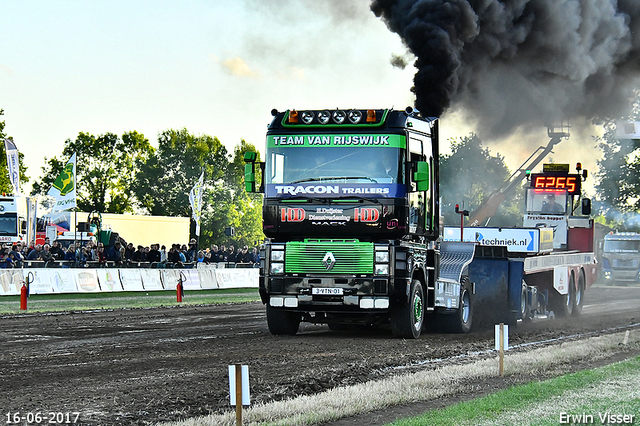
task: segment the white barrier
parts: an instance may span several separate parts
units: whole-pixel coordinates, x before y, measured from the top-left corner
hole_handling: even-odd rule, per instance
[[[162,283],[160,275],[157,270],[147,269],[139,269],[140,272],[144,289],[147,291],[164,290]]]
[[[84,270],[77,271],[75,275],[76,279],[77,290],[80,292],[97,292],[101,291],[99,284],[97,273],[95,269],[86,269]]]
[[[119,278],[118,270],[109,268],[96,269],[97,276],[100,286],[101,292],[123,291],[122,283]]]
[[[22,284],[22,274],[21,270],[8,269],[0,271],[0,295],[19,295]]]
[[[217,289],[218,285],[215,273],[215,270],[218,269],[216,264],[209,265],[199,265],[197,270],[198,272],[198,278],[202,289]]]
[[[255,268],[219,268],[215,265],[200,264],[197,269],[132,269],[101,268],[97,269],[89,268],[36,268],[0,270],[0,295],[19,295],[23,281],[30,272],[33,279],[29,287],[30,294],[48,294],[94,292],[149,291],[164,290],[175,291],[182,272],[184,290],[194,290],[226,288],[258,288],[259,270]]]

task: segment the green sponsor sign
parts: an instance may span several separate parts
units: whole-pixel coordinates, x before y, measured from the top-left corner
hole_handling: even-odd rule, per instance
[[[302,135],[298,134],[290,134],[286,135],[269,135],[267,138],[267,148],[284,147],[351,147],[355,146],[362,147],[385,147],[406,148],[406,139],[404,135],[390,134],[306,134]]]
[[[60,191],[60,196],[65,196],[74,190],[75,186],[74,167],[74,163],[68,163],[54,182],[52,186],[56,189]]]

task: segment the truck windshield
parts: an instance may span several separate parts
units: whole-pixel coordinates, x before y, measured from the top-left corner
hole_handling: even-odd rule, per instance
[[[8,213],[0,216],[0,235],[9,235],[13,236],[17,235],[17,215],[14,213]]]
[[[526,209],[527,213],[554,214],[566,214],[567,198],[567,192],[555,190],[553,191],[542,191],[544,190],[529,188],[531,189],[527,189],[526,200]]]
[[[324,147],[278,147],[270,149],[266,161],[266,184],[296,183],[317,181],[334,182],[365,183],[384,183],[393,184],[402,182],[401,152],[400,148],[358,147],[347,147],[336,149],[328,149]]]
[[[640,252],[640,240],[611,240],[605,239],[604,244],[604,252],[614,252],[623,253],[621,252],[630,253],[636,253]]]

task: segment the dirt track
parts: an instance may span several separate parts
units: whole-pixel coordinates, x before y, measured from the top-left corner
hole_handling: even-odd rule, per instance
[[[92,425],[123,424],[144,425],[164,420],[173,420],[229,410],[227,365],[237,363],[249,364],[252,402],[275,400],[382,377],[394,373],[385,367],[405,366],[432,359],[446,358],[475,351],[483,351],[493,346],[493,331],[475,332],[468,335],[427,334],[414,341],[393,339],[387,329],[337,333],[324,326],[302,325],[300,334],[292,337],[269,335],[262,304],[252,304],[103,311],[13,315],[0,318],[0,406],[5,423],[7,413],[48,412],[80,412],[79,423]],[[510,337],[510,345],[597,332],[614,327],[623,327],[640,322],[640,287],[599,287],[588,290],[582,318],[537,322],[514,330]]]

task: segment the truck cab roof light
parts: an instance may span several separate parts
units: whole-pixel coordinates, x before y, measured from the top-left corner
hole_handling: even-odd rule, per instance
[[[377,121],[376,120],[376,114],[375,110],[368,110],[367,113],[367,117],[366,121],[369,123]]]
[[[294,110],[289,111],[289,115],[288,119],[289,123],[297,123],[298,121],[298,111]]]
[[[311,124],[313,120],[315,115],[314,114],[312,111],[303,111],[301,114],[301,119],[303,123],[307,124]]]
[[[326,124],[329,122],[331,115],[329,111],[325,110],[321,111],[320,110],[317,114],[318,120],[320,123],[321,124]]]
[[[349,111],[348,116],[349,121],[353,124],[355,124],[359,123],[362,118],[362,111],[353,109]]]
[[[345,121],[346,117],[346,113],[344,111],[340,110],[336,110],[332,112],[332,117],[333,121],[337,124],[341,124]]]

